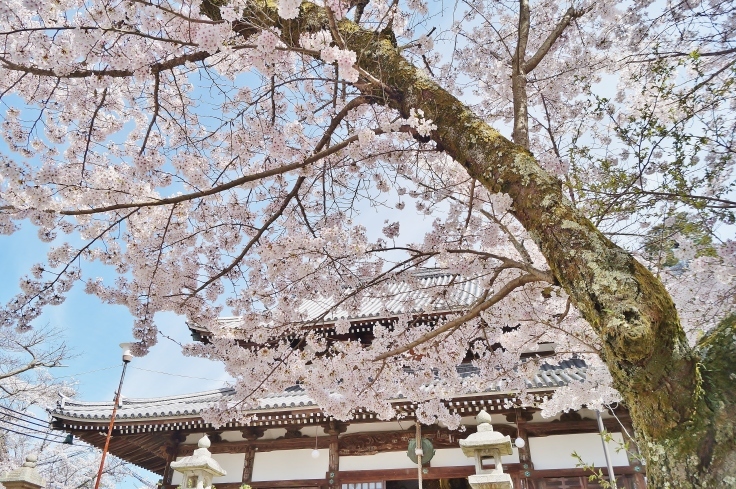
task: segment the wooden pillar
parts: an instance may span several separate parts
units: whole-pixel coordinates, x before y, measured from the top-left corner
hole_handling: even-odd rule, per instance
[[[254,461],[256,451],[253,445],[249,444],[245,450],[245,456],[244,465],[241,482],[246,484],[251,482],[252,480]]]
[[[262,427],[248,427],[241,430],[242,435],[249,443],[245,450],[244,466],[242,476],[242,483],[250,483],[252,480],[255,456],[256,450],[253,444],[256,440],[264,435],[265,431]]]
[[[178,456],[180,444],[186,439],[186,435],[178,431],[171,436],[171,441],[165,449],[166,457],[166,465],[163,477],[163,485],[171,485],[174,471],[171,469],[170,465],[176,458]]]
[[[533,419],[533,412],[526,410],[518,409],[514,412],[506,416],[507,421],[516,423],[518,431],[518,437],[524,440],[525,444],[523,448],[518,449],[521,469],[518,475],[519,485],[514,487],[525,489],[533,489],[534,485],[531,480],[534,469],[530,452],[530,447],[526,427],[526,423]]]
[[[328,478],[329,489],[339,489],[339,439],[338,435],[330,435],[329,455]]]
[[[339,434],[346,431],[347,425],[332,420],[324,428],[325,433],[330,436],[328,471],[326,475],[327,485],[329,489],[340,489],[339,472]]]

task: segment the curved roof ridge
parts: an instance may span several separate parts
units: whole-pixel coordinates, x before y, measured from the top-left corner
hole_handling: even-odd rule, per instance
[[[227,394],[234,393],[236,389],[230,388],[220,388],[199,392],[184,394],[179,394],[168,396],[148,398],[129,398],[122,395],[122,405],[129,406],[139,404],[143,404],[148,405],[154,403],[168,403],[177,401],[196,400],[203,398],[209,398],[217,395],[221,396]],[[114,401],[87,401],[77,400],[66,397],[64,400],[64,406],[87,407],[91,408],[98,407],[112,406]],[[56,411],[55,408],[52,412]]]

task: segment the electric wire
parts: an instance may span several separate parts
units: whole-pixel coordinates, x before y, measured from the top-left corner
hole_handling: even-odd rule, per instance
[[[147,485],[147,486],[151,486],[153,482],[146,480],[134,472],[130,470],[129,475],[131,476],[138,480],[138,481]]]
[[[139,367],[135,367],[131,366],[130,369],[138,370],[166,375],[178,377],[194,379],[203,380],[208,380],[226,383],[229,381],[227,380],[216,379],[208,378],[191,376],[176,374],[160,371],[147,369]]]
[[[12,412],[17,415],[27,417],[32,419],[36,421],[39,421],[39,419],[32,415],[25,412],[18,411],[9,407],[4,405],[0,405],[0,408],[4,409],[8,411]]]
[[[37,466],[48,465],[60,461],[64,459],[69,459],[80,455],[93,453],[94,452],[89,450],[94,447],[88,446],[82,446],[83,449],[77,452],[75,452],[65,457],[62,456],[58,456],[54,458],[42,461],[37,463]]]
[[[0,419],[0,422],[9,424],[16,427],[31,431],[36,433],[40,433],[45,435],[58,436],[66,436],[64,435],[58,435],[51,432],[47,427],[47,430],[40,430],[6,420]]]
[[[66,444],[62,441],[59,441],[51,439],[47,439],[46,437],[41,437],[30,434],[17,431],[8,428],[2,427],[0,427],[0,430],[2,430],[29,437],[41,440],[51,442],[51,443]]]
[[[0,407],[7,410],[12,413],[0,413],[0,414],[20,420],[24,422],[46,428],[49,426],[39,422],[38,418],[12,410],[3,406]]]
[[[112,369],[112,368],[119,367],[119,365],[114,365],[102,368],[84,372],[62,376],[58,376],[54,377],[54,379],[58,379],[74,377],[102,371]]]

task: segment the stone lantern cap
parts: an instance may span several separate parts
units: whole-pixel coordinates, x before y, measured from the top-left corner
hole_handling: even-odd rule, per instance
[[[191,456],[183,457],[181,460],[173,462],[169,465],[176,471],[184,473],[191,473],[196,471],[200,471],[213,477],[220,477],[226,475],[226,472],[217,461],[213,459],[208,449],[211,445],[209,438],[205,435],[198,441],[198,447]]]
[[[491,423],[491,416],[485,411],[481,411],[475,419],[478,421],[477,432],[470,435],[464,440],[459,441],[461,449],[466,456],[473,457],[479,452],[482,456],[493,456],[496,451],[501,455],[512,455],[513,451],[510,437],[493,430]]]
[[[33,454],[29,454],[26,458],[24,464],[20,467],[0,477],[0,482],[8,489],[39,489],[45,487],[45,481],[41,478],[36,469],[36,463],[38,459],[37,455]]]

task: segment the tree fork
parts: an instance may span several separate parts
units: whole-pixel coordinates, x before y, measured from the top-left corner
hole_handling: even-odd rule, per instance
[[[721,391],[712,393],[718,401],[714,405],[703,392],[705,386],[730,389],[723,376],[733,384],[736,377],[727,357],[718,356],[733,351],[733,336],[722,334],[710,337],[732,342],[726,347],[714,340],[702,362],[697,351],[689,347],[672,299],[660,281],[631,255],[608,239],[563,196],[561,182],[541,168],[530,152],[508,140],[403,57],[391,39],[344,19],[337,24],[347,48],[357,52],[357,65],[367,76],[354,85],[376,103],[383,103],[408,117],[411,109],[419,109],[438,126],[430,138],[492,193],[507,193],[513,201],[512,213],[527,230],[544,255],[556,280],[599,336],[603,345],[602,357],[629,408],[648,467],[651,487],[717,487],[736,483],[736,467],[734,447],[734,394]],[[251,4],[245,13],[250,23],[239,31],[245,35],[254,33],[253,23],[279,27],[286,45],[298,48],[299,34],[329,27],[327,16],[321,7],[303,2],[298,19],[280,20],[274,0],[262,4]]]

